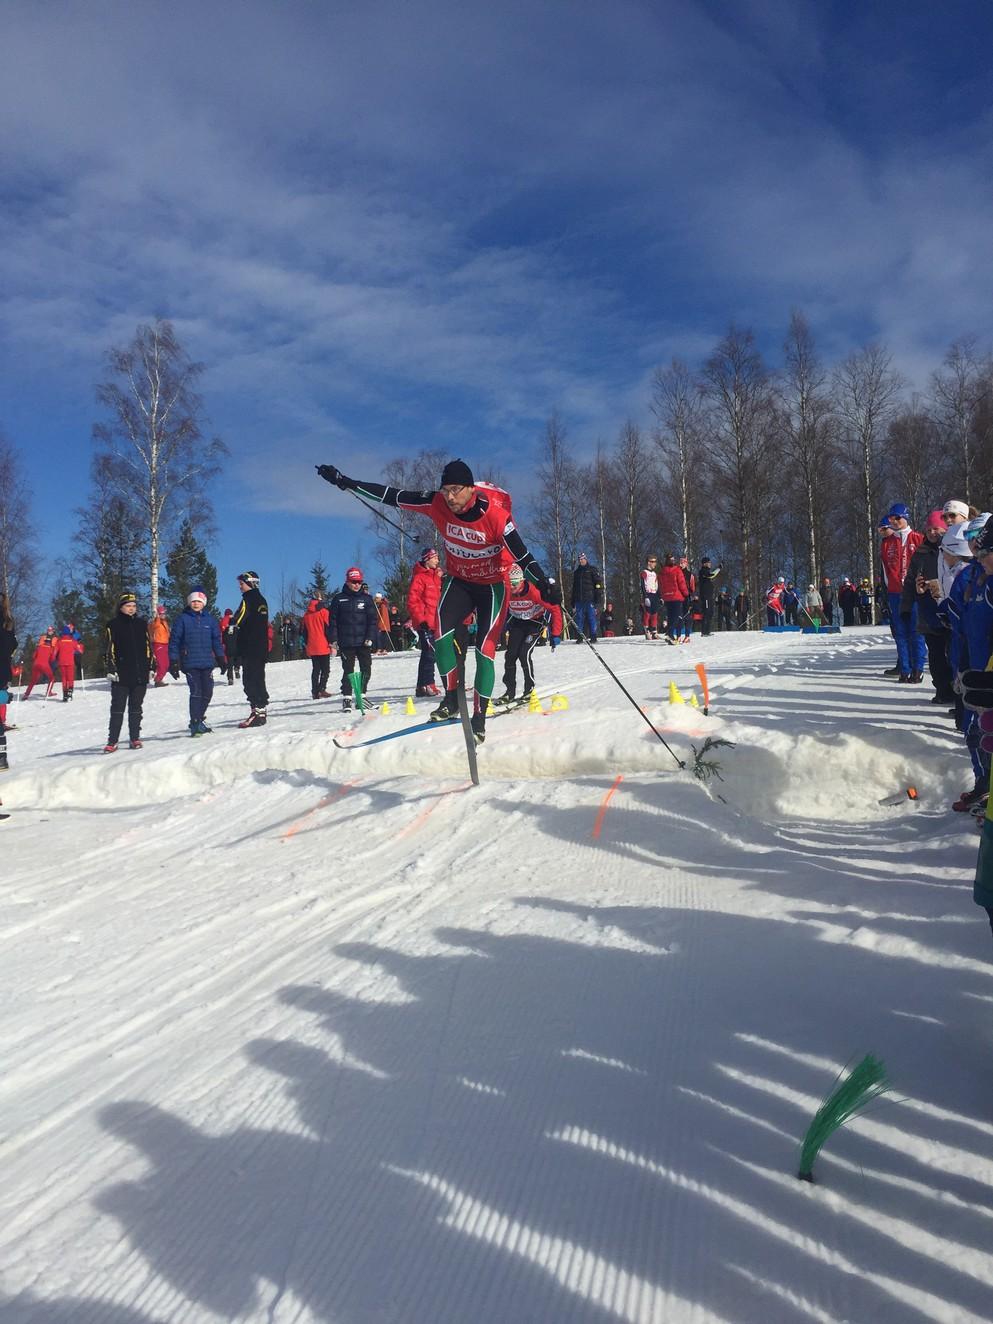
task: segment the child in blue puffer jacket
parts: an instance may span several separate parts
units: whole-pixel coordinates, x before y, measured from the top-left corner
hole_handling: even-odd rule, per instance
[[[193,588],[187,599],[187,606],[172,627],[169,643],[170,673],[177,680],[181,670],[185,673],[190,692],[189,703],[190,722],[189,727],[191,738],[210,733],[211,728],[206,725],[205,716],[213,694],[213,668],[218,667],[224,670],[226,665],[218,620],[206,611],[207,597],[202,588]]]

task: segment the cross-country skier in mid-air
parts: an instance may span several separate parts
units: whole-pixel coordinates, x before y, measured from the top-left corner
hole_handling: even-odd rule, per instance
[[[350,490],[370,501],[427,515],[435,525],[444,540],[446,571],[439,602],[435,646],[436,660],[447,690],[440,706],[429,715],[436,722],[458,718],[456,628],[473,611],[477,612],[475,689],[479,703],[470,723],[477,742],[485,739],[485,711],[494,687],[496,647],[503,629],[507,606],[505,567],[515,561],[547,601],[548,585],[545,574],[520,537],[509,511],[509,500],[501,490],[477,484],[467,463],[454,459],[444,466],[438,491],[413,491],[348,478],[332,465],[316,466],[320,477],[344,490]]]

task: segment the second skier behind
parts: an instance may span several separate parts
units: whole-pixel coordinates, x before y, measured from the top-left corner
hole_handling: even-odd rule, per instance
[[[507,629],[508,636],[503,679],[506,692],[496,700],[497,704],[508,706],[516,702],[516,669],[519,661],[523,676],[522,702],[527,701],[534,690],[533,652],[545,622],[546,616],[554,613],[553,604],[544,600],[536,587],[526,581],[523,570],[515,563],[509,568],[509,586]]]

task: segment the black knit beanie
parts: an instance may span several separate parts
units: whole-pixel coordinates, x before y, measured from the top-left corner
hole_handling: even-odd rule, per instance
[[[447,463],[443,469],[440,486],[452,485],[465,486],[472,486],[474,482],[473,475],[468,465],[460,458]]]

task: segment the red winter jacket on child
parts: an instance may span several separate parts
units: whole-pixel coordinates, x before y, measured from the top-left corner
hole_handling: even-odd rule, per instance
[[[688,596],[686,579],[682,569],[677,565],[667,565],[662,568],[659,577],[659,581],[661,596],[665,602],[684,602]]]
[[[431,569],[418,563],[413,570],[407,601],[407,607],[411,623],[415,630],[422,626],[432,629],[436,628],[438,604],[440,599],[442,581],[442,572],[440,568]]]

